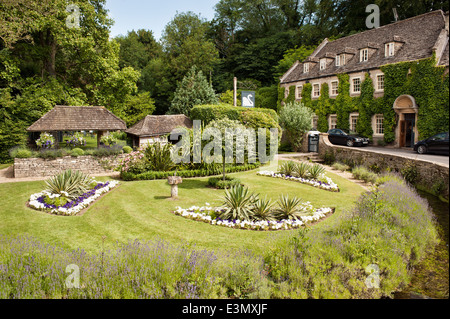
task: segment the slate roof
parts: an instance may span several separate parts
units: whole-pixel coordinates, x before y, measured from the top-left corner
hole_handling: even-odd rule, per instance
[[[180,127],[193,128],[193,123],[187,116],[183,115],[162,115],[160,116],[147,116],[132,127],[126,131],[126,133],[140,137],[160,136],[171,133],[175,128]]]
[[[84,130],[105,131],[127,130],[126,123],[104,107],[100,106],[55,106],[54,108],[33,124],[26,130],[29,132],[64,131],[80,131]]]
[[[354,53],[353,57],[346,61],[346,65],[340,67],[336,67],[334,58],[327,66],[325,70],[319,70],[319,63],[312,64],[308,73],[303,73],[303,63],[297,62],[281,79],[280,83],[287,83],[335,75],[336,74],[358,72],[378,68],[384,65],[405,61],[411,61],[432,57],[433,49],[442,31],[445,30],[445,20],[443,11],[439,10],[418,16],[342,38],[332,41],[325,39],[321,46],[309,57],[304,61],[317,61],[322,58],[339,55],[345,52]],[[393,57],[385,57],[385,43],[395,42],[403,44]],[[366,62],[359,62],[359,50],[364,48],[371,48],[372,54]],[[441,58],[441,63],[448,63],[448,46],[447,44],[446,57]]]

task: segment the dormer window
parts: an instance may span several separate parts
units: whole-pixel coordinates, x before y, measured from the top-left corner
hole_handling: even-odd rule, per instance
[[[337,67],[341,66],[341,56],[339,55],[337,55],[335,60],[336,64]]]
[[[395,44],[396,43],[393,42],[385,44],[385,57],[391,57],[395,55]]]
[[[309,63],[304,63],[304,73],[308,73],[309,71]]]
[[[326,68],[326,61],[327,63],[326,59],[321,59],[320,62],[320,70],[325,70]]]
[[[360,52],[360,62],[364,62],[368,61],[369,51],[369,49],[367,48],[363,49],[361,49]]]

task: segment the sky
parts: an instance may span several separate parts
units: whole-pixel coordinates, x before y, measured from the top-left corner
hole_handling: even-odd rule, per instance
[[[159,40],[165,27],[174,17],[178,11],[180,13],[190,11],[202,15],[200,16],[210,21],[214,16],[214,6],[220,0],[196,0],[192,1],[186,0],[106,0],[106,7],[109,11],[109,15],[115,22],[111,29],[111,37],[115,37],[120,34],[125,35],[132,30],[144,29],[153,31],[155,38]]]

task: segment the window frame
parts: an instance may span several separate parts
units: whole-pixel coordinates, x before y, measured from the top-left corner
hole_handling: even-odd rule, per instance
[[[365,48],[360,50],[360,62],[367,62],[369,58],[369,49],[367,48]]]
[[[312,85],[312,98],[319,98],[321,94],[321,87],[320,83],[315,83],[313,84]],[[314,94],[316,93],[315,89],[316,85],[318,88],[318,95]]]
[[[332,129],[337,129],[337,114],[330,114],[329,117],[328,121],[329,131],[334,130]],[[334,123],[334,128],[333,126]]]
[[[335,61],[335,66],[340,67],[341,65],[341,55],[337,55]]]
[[[301,99],[302,97],[301,95],[303,91],[303,85],[297,85],[296,88],[296,99]]]
[[[309,63],[304,63],[303,66],[303,73],[309,73]]]
[[[353,77],[355,78],[351,78],[351,93],[354,94],[361,94],[362,86],[362,84],[361,77]],[[359,91],[355,91],[355,85],[354,81],[356,80],[359,80]]]
[[[384,136],[384,115],[382,114],[375,114],[374,117],[374,125],[373,129],[374,133],[374,136]],[[381,123],[380,125],[380,121],[381,119]],[[381,124],[381,128],[380,126]]]
[[[385,44],[385,57],[391,57],[395,56],[395,44],[394,42],[390,42]]]
[[[319,67],[320,71],[325,70],[327,65],[326,59],[321,59],[319,62]]]
[[[330,82],[330,96],[337,96],[339,93],[339,82],[338,80],[334,80]],[[336,89],[336,93],[334,93],[333,88],[333,84],[336,83],[337,83]]]
[[[378,92],[384,92],[385,88],[385,75],[383,74],[376,74],[376,86],[375,91]],[[382,77],[384,81],[380,82],[379,78]],[[380,84],[381,82],[383,84],[381,90],[380,88]]]
[[[359,113],[351,113],[349,117],[349,127],[351,132],[356,132],[357,124],[360,116]],[[356,117],[356,120],[354,126],[353,125],[353,121]]]

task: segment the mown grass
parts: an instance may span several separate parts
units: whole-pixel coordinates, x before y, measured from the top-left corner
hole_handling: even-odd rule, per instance
[[[223,190],[215,190],[207,187],[208,178],[198,178],[194,179],[185,179],[179,187],[179,200],[173,201],[170,197],[170,187],[165,180],[151,181],[122,182],[118,188],[113,190],[91,206],[82,216],[68,217],[54,216],[27,208],[26,203],[30,195],[41,191],[44,187],[44,182],[31,182],[8,184],[0,184],[0,235],[28,235],[47,243],[55,244],[70,249],[82,248],[90,252],[98,252],[105,235],[105,247],[112,247],[116,242],[123,243],[137,239],[146,241],[160,238],[175,244],[186,242],[195,243],[198,247],[212,249],[230,248],[235,249],[251,249],[257,252],[264,251],[274,234],[266,232],[256,232],[218,227],[182,218],[171,213],[178,206],[185,208],[193,206],[202,206],[206,203],[219,206],[222,202]],[[336,214],[315,227],[320,227],[324,224],[333,223],[344,210],[350,209],[363,190],[360,186],[333,174],[328,174],[340,187],[341,193],[333,193],[298,183],[258,176],[255,171],[229,175],[238,177],[251,190],[276,201],[282,193],[300,197],[305,201],[309,201],[316,207],[336,207]]]

